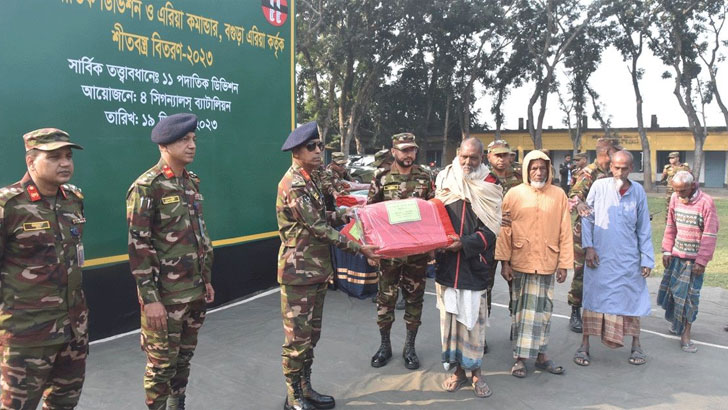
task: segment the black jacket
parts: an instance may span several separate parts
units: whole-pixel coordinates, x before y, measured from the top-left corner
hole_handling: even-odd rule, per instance
[[[490,265],[494,263],[494,256],[496,235],[481,222],[473,211],[470,203],[460,200],[445,206],[455,231],[460,237],[463,247],[458,253],[447,251],[438,253],[437,259],[438,265],[436,273],[436,282],[445,286],[458,289],[479,290],[485,290],[488,283],[488,273]]]

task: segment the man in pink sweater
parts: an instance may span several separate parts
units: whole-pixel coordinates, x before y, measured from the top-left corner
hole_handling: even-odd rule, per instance
[[[698,189],[698,184],[691,173],[686,171],[678,171],[671,182],[674,190],[669,204],[666,229],[662,243],[664,273],[656,301],[665,309],[665,318],[671,322],[671,332],[681,336],[681,349],[686,352],[695,353],[697,349],[690,336],[691,326],[697,317],[700,292],[703,282],[703,275],[707,264],[713,258],[719,225],[715,204],[710,196]]]

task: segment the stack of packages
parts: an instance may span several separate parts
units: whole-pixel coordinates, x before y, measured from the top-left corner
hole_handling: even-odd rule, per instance
[[[342,234],[363,244],[379,246],[378,254],[386,258],[399,258],[423,253],[442,248],[450,244],[453,240],[448,235],[456,235],[443,203],[435,199],[427,201],[416,198],[386,201],[361,207],[355,209],[356,218],[342,229]]]

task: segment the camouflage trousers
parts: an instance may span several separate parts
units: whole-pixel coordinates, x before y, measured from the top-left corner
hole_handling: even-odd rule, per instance
[[[203,298],[194,302],[170,305],[165,306],[167,313],[167,330],[156,331],[149,328],[145,315],[141,314],[141,349],[146,352],[147,362],[144,377],[145,401],[149,409],[165,409],[168,395],[179,396],[185,394],[190,372],[190,362],[197,344],[199,331],[204,321],[206,314],[206,303]]]
[[[581,221],[578,217],[573,228],[574,274],[572,279],[571,288],[568,294],[568,304],[575,307],[581,307],[582,305],[584,267],[585,259],[585,252],[582,248],[581,243]]]
[[[408,330],[417,330],[421,323],[421,317],[426,281],[426,269],[429,259],[428,255],[417,255],[404,259],[392,259],[382,260],[379,275],[379,282],[377,298],[378,312],[377,324],[381,330],[390,330],[395,319],[395,307],[400,287],[405,301],[404,321]]]
[[[60,409],[73,409],[78,403],[85,377],[85,368],[88,351],[88,334],[73,338],[70,342],[57,345],[33,347],[24,347],[4,346],[2,350],[0,385],[2,392],[0,396],[0,409],[27,410],[35,410],[42,396],[44,401],[43,410]]]
[[[327,282],[318,284],[306,285],[281,285],[281,309],[284,334],[284,343],[282,347],[282,368],[289,390],[292,382],[299,380],[304,366],[310,366],[314,357],[314,349],[320,337],[321,331],[324,302],[327,290]]]

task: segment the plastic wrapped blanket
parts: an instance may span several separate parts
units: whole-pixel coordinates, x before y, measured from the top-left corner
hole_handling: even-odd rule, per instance
[[[341,232],[348,237],[365,244],[375,245],[379,247],[378,254],[386,258],[397,258],[424,253],[447,246],[453,241],[447,235],[456,235],[443,203],[435,199],[428,201],[416,198],[409,199],[386,201],[361,207],[355,209],[355,217]]]

